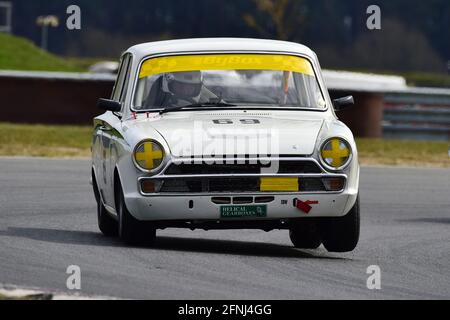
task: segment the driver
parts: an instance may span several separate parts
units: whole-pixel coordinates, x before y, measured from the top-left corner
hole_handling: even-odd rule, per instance
[[[157,80],[156,80],[151,89],[147,101],[147,105],[155,107],[172,107],[183,106],[198,103],[206,102],[217,96],[204,87],[202,71],[186,71],[184,72],[177,72],[165,73]]]
[[[172,100],[183,100],[180,102],[185,102],[192,103],[199,102],[194,99],[200,95],[203,84],[203,79],[202,75],[200,71],[191,71],[187,72],[181,72],[167,73],[163,75],[162,84],[162,91],[168,93],[172,95]]]

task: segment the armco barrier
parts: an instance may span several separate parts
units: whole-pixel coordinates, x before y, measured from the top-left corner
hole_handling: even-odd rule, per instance
[[[383,136],[386,138],[405,139],[424,140],[450,140],[450,95],[446,95],[447,90],[431,89],[425,91],[421,89],[406,93],[387,94],[385,98],[385,104],[383,122]]]
[[[0,72],[0,81],[1,103],[0,122],[27,123],[58,124],[91,124],[94,116],[100,114],[100,110],[96,109],[96,103],[99,97],[110,97],[115,77],[107,75],[97,75],[97,76],[78,74],[52,73],[6,72]]]
[[[56,124],[92,124],[92,118],[101,113],[96,107],[97,98],[110,96],[115,78],[113,75],[47,72],[0,71],[1,108],[0,117],[0,122]],[[332,98],[340,97],[351,94],[355,97],[356,106],[338,113],[339,118],[349,126],[356,136],[369,137],[383,137],[383,124],[384,96],[386,92],[390,94],[400,93],[408,97],[413,97],[403,78],[394,76],[384,76],[346,72],[331,71],[323,70],[324,78]],[[425,89],[419,92],[421,96],[431,98],[438,95]],[[438,97],[450,98],[450,93],[446,91],[440,91]]]

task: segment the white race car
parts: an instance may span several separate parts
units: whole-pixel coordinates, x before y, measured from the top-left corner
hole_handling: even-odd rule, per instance
[[[359,168],[356,145],[352,133],[335,115],[335,111],[354,103],[351,96],[331,101],[323,80],[316,54],[304,45],[279,41],[248,39],[219,38],[215,39],[192,39],[156,42],[137,45],[129,49],[122,55],[117,79],[110,99],[100,99],[98,105],[105,113],[95,118],[92,149],[92,174],[93,188],[98,207],[98,222],[100,230],[107,236],[119,235],[128,244],[153,243],[157,229],[169,228],[212,229],[288,229],[294,246],[300,248],[316,248],[323,244],[328,251],[342,252],[354,250],[359,238]]]

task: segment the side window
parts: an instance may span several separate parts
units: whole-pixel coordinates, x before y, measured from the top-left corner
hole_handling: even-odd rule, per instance
[[[125,72],[124,72],[126,76],[125,77],[123,85],[121,92],[120,99],[119,101],[123,103],[125,102],[126,95],[128,90],[128,86],[130,79],[130,74],[132,62],[132,58],[131,54],[128,54],[126,60],[124,64],[126,66],[125,68]]]
[[[128,79],[128,68],[130,63],[129,63],[131,59],[129,54],[125,54],[127,55],[122,56],[120,64],[119,71],[113,91],[111,99],[115,101],[120,101],[123,96],[123,92],[125,87],[126,87],[124,83]]]

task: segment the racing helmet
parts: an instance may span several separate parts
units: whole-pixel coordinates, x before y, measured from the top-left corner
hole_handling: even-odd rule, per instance
[[[203,82],[202,72],[198,71],[188,71],[184,72],[176,72],[168,73],[164,74],[163,79],[163,83],[162,87],[163,91],[172,94],[178,98],[185,99],[196,97],[200,94]]]

